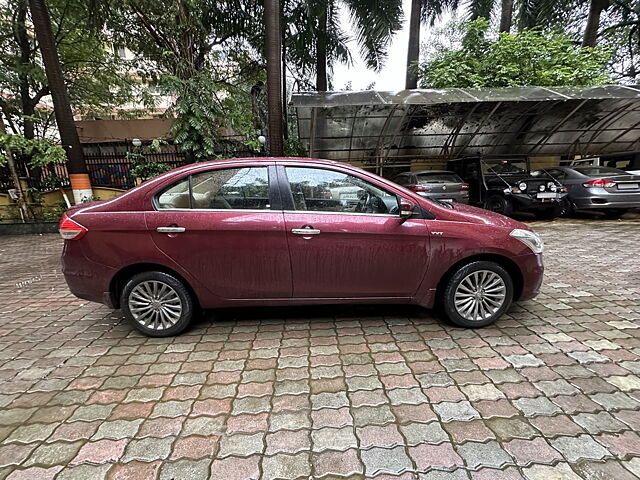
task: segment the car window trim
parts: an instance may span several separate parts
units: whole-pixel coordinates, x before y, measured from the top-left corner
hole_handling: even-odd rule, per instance
[[[240,166],[228,165],[209,169],[205,169],[190,173],[187,175],[178,179],[161,189],[152,196],[152,205],[155,211],[161,212],[174,211],[213,212],[259,212],[282,211],[282,202],[279,190],[272,180],[272,177],[277,180],[276,165],[246,165]],[[205,209],[193,208],[193,202],[192,179],[193,175],[197,175],[214,171],[232,169],[241,169],[244,168],[263,168],[267,169],[267,174],[269,202],[269,209]],[[161,208],[159,205],[159,197],[168,190],[187,178],[189,195],[189,208]]]

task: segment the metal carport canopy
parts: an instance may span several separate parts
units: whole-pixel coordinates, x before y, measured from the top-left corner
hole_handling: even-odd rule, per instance
[[[393,92],[373,91],[310,93],[292,94],[290,105],[296,108],[300,138],[311,156],[343,161],[360,162],[381,167],[386,164],[399,165],[417,159],[444,159],[477,154],[526,154],[532,156],[553,156],[593,155],[637,150],[640,146],[640,85],[610,85],[590,88],[564,87],[551,88],[537,87],[480,88],[470,89],[424,89]]]

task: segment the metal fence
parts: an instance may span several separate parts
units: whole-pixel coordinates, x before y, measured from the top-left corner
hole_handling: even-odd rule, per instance
[[[127,152],[134,152],[134,147],[128,142],[113,142],[111,143],[96,143],[83,145],[85,160],[92,186],[123,189],[128,189],[135,186],[135,178],[130,172],[133,166],[131,161],[127,156]],[[48,190],[60,187],[69,186],[68,172],[65,163],[56,164],[40,168],[31,167],[26,158],[15,158],[19,176],[26,178],[28,187],[39,190]],[[161,151],[157,153],[144,153],[146,160],[166,165],[171,169],[187,164],[184,154],[178,151],[174,144],[162,145]],[[258,155],[258,152],[250,150],[242,143],[231,140],[222,141],[220,151],[215,154],[237,157],[249,157]],[[8,189],[15,188],[7,165],[0,167],[0,193],[6,193]]]

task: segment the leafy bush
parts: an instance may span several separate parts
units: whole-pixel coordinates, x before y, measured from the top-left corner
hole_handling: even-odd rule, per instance
[[[465,25],[460,48],[442,49],[419,67],[419,76],[422,88],[451,88],[530,86],[591,86],[611,83],[611,76],[604,70],[613,52],[602,48],[578,48],[571,37],[561,32],[551,32],[534,29],[525,29],[516,34],[502,33],[495,40],[489,39],[487,33],[490,24],[486,19],[480,18]]]

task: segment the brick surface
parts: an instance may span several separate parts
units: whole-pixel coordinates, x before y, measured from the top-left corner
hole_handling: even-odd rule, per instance
[[[0,277],[0,304],[3,314],[0,342],[0,479],[79,479],[194,478],[253,479],[349,478],[402,479],[518,479],[637,478],[640,474],[640,286],[634,272],[640,269],[640,259],[627,253],[637,247],[640,221],[635,217],[612,223],[573,219],[532,224],[545,238],[546,279],[538,298],[516,304],[498,324],[477,331],[454,328],[426,310],[404,306],[318,307],[221,311],[213,323],[209,315],[179,338],[153,339],[139,335],[123,321],[121,313],[73,297],[66,288],[58,264],[62,244],[56,235],[0,237],[0,265],[12,274]],[[583,269],[585,260],[594,268]]]

